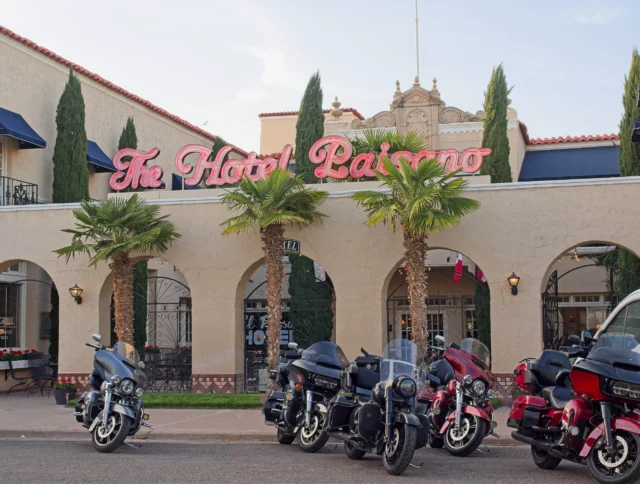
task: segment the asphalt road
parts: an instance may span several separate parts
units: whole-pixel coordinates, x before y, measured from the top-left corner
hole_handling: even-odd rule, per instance
[[[484,454],[477,452],[466,458],[454,458],[444,450],[422,450],[416,453],[413,464],[423,464],[421,468],[408,468],[401,478],[386,474],[379,456],[368,456],[361,461],[351,461],[344,455],[342,446],[332,449],[326,449],[314,455],[304,454],[293,445],[287,447],[276,444],[200,444],[148,442],[139,449],[124,447],[112,454],[99,454],[93,448],[88,436],[86,441],[20,440],[0,439],[0,454],[2,461],[0,480],[1,484],[26,483],[127,483],[145,484],[211,482],[228,484],[251,483],[261,484],[334,483],[364,484],[385,483],[466,483],[483,484],[552,482],[557,483],[587,483],[592,482],[585,466],[563,462],[555,471],[542,471],[533,464],[528,447],[494,447]]]

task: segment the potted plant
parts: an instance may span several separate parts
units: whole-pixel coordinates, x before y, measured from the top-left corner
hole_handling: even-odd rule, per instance
[[[29,362],[26,355],[30,353],[34,353],[38,350],[32,349],[27,350],[0,350],[0,370],[9,370],[9,361],[13,361],[12,362],[14,369],[25,369],[29,367]]]
[[[144,347],[144,359],[148,361],[151,361],[159,359],[158,357],[160,353],[160,348],[157,346],[152,345],[148,345]]]
[[[55,400],[57,405],[66,405],[69,400],[75,399],[77,391],[75,384],[71,383],[70,378],[59,378],[54,385],[54,390]]]

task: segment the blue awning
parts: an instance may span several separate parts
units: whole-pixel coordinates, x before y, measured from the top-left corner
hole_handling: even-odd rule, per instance
[[[175,174],[172,174],[172,190],[174,191],[178,190],[182,190],[183,179],[184,178],[179,175]],[[185,190],[190,190],[197,189],[200,187],[194,186],[190,186],[185,184],[184,187]]]
[[[518,180],[522,182],[531,181],[557,180],[616,177],[620,177],[619,164],[619,148],[615,146],[532,151],[526,152],[522,168]]]
[[[87,140],[87,161],[95,166],[96,173],[113,172],[117,171],[112,161],[102,150],[94,141]]]
[[[20,149],[46,148],[46,143],[30,126],[21,115],[0,107],[0,134],[14,138],[18,140]]]

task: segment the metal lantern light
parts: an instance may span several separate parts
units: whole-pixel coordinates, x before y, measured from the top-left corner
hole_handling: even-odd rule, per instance
[[[83,292],[83,289],[78,286],[76,283],[72,288],[69,288],[69,291],[72,297],[78,305],[82,303],[82,298],[81,296]]]
[[[517,295],[518,291],[519,290],[517,290],[520,279],[521,278],[514,273],[513,271],[511,276],[509,276],[508,281],[511,288],[512,295]]]

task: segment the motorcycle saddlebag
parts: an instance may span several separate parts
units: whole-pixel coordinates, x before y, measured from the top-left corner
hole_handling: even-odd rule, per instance
[[[77,401],[75,408],[75,413],[76,413],[75,417],[77,421],[77,422],[82,424],[84,421],[83,417],[84,403],[86,398],[89,393],[88,392],[84,392],[80,398]],[[81,415],[76,415],[79,414]]]
[[[265,417],[265,422],[273,423],[282,418],[282,407],[283,409],[285,395],[284,392],[278,391],[273,391],[266,400],[263,409],[263,413]]]
[[[366,440],[370,442],[374,442],[377,432],[384,429],[384,425],[382,422],[382,409],[378,403],[373,402],[369,402],[362,405],[358,411],[358,433]]]

